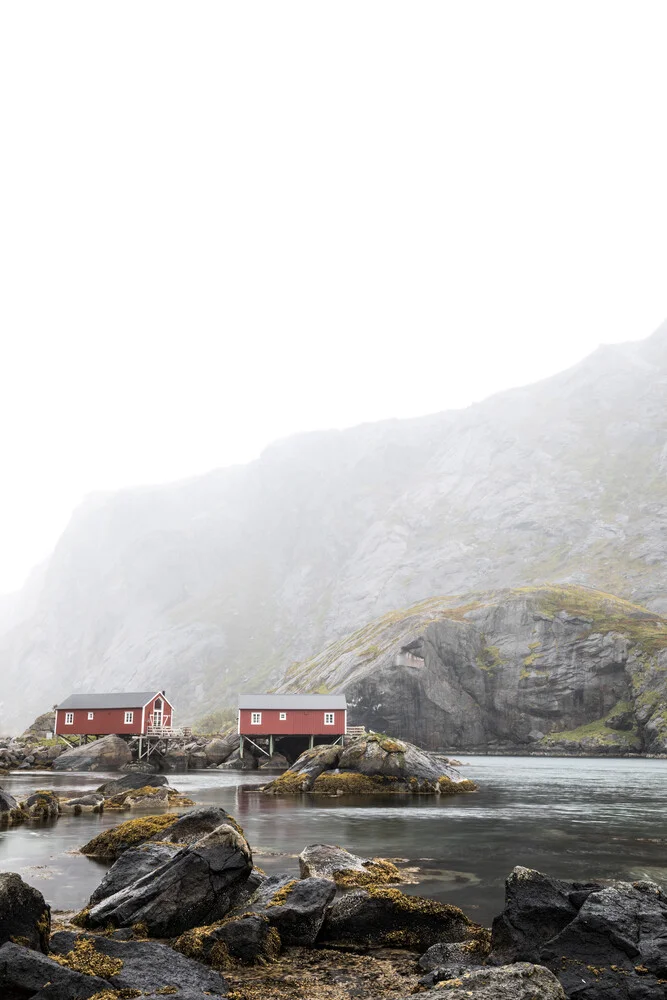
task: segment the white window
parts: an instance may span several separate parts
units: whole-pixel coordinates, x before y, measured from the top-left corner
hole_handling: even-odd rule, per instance
[[[285,712],[281,712],[280,711],[279,716],[280,721],[285,721],[287,717],[287,713]]]
[[[68,725],[73,725],[74,721],[74,713],[72,712],[66,712],[65,717],[65,724]]]
[[[88,720],[93,720],[94,718],[94,712],[88,712]]]
[[[252,712],[251,715],[251,725],[261,725],[262,717],[261,712]]]
[[[334,725],[335,717],[334,712],[325,712],[324,715],[324,725]]]
[[[124,723],[128,725],[133,724],[133,720],[134,714],[132,711],[126,711],[125,714]]]

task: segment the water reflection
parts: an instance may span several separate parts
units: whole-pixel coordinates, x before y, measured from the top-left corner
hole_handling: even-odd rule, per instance
[[[547,758],[471,758],[463,771],[481,785],[478,794],[438,800],[423,798],[400,801],[395,798],[278,799],[239,786],[263,784],[267,776],[201,771],[170,777],[171,783],[202,804],[220,804],[239,818],[264,870],[298,872],[297,855],[307,843],[334,842],[362,855],[405,859],[416,882],[405,889],[458,904],[474,917],[487,924],[502,906],[504,876],[518,863],[574,879],[651,877],[667,887],[665,809],[667,805],[667,762],[646,760],[574,760]],[[101,830],[132,814],[107,813],[101,816],[61,817],[54,826],[11,830],[0,835],[0,869],[17,871],[39,888],[56,908],[80,908],[107,867],[76,853],[76,848]],[[22,773],[3,778],[3,787],[19,798],[38,786],[56,788],[61,795],[97,787],[106,776]]]

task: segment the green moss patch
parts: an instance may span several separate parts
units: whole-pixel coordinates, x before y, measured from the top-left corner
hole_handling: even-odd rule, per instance
[[[80,849],[82,854],[99,857],[115,859],[128,848],[139,845],[159,833],[164,833],[180,818],[178,814],[165,814],[161,815],[152,815],[127,821],[113,828],[103,832],[88,842]]]

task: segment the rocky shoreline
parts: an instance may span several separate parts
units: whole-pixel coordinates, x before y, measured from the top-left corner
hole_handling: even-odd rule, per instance
[[[457,907],[404,892],[402,871],[389,859],[359,857],[338,846],[314,843],[299,854],[299,874],[266,874],[254,864],[252,849],[236,819],[220,807],[199,807],[186,813],[141,817],[107,830],[80,849],[84,854],[115,860],[85,907],[79,914],[52,914],[41,893],[13,873],[0,874],[0,995],[6,1000],[127,1000],[131,997],[174,995],[182,1000],[202,1000],[209,996],[241,1000],[405,998],[424,991],[460,1000],[664,1000],[667,983],[667,896],[652,882],[569,882],[518,866],[506,879],[504,907],[489,930],[473,922]]]

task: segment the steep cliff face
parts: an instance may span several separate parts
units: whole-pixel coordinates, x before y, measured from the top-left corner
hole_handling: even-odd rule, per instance
[[[1,715],[6,728],[23,728],[36,713],[34,690],[40,690],[39,708],[77,689],[169,687],[182,723],[235,700],[236,691],[276,684],[288,663],[306,658],[380,614],[438,595],[555,581],[586,584],[667,612],[667,325],[644,342],[601,349],[583,363],[545,382],[499,395],[467,409],[409,421],[395,421],[294,438],[269,448],[258,461],[173,485],[92,497],[77,511],[40,577],[38,592],[5,607],[0,624]],[[10,610],[21,606],[20,621]]]
[[[406,610],[387,615],[328,647],[322,654],[290,669],[282,687],[287,690],[345,690],[350,704],[350,721],[420,742],[427,747],[582,749],[605,752],[667,752],[667,620],[642,608],[598,592],[573,586],[530,588],[471,596],[461,603],[439,598]]]

